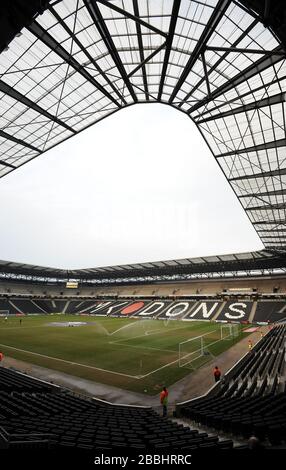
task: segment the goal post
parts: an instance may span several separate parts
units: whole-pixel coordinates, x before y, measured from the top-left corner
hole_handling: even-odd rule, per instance
[[[9,315],[9,310],[0,310],[0,317],[5,317]]]
[[[198,361],[200,364],[211,357],[213,357],[213,346],[222,341],[228,340],[232,340],[238,337],[240,332],[239,324],[231,323],[225,323],[216,327],[216,329],[204,334],[184,341],[179,343],[179,357],[178,361],[179,367],[188,367],[186,366],[194,367],[193,361]]]
[[[220,339],[223,340],[230,340],[238,337],[239,335],[239,325],[234,323],[235,324],[229,323],[225,323],[227,324],[221,324],[220,331]]]
[[[203,336],[199,336],[194,338],[190,338],[190,339],[179,343],[179,367],[184,367],[188,365],[192,362],[204,355],[204,349],[205,349]]]

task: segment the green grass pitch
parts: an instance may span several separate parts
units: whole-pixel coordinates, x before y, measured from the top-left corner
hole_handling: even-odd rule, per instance
[[[76,376],[129,390],[154,395],[164,385],[168,386],[174,383],[230,347],[242,338],[240,333],[238,337],[220,341],[220,324],[204,321],[189,322],[127,318],[95,317],[68,315],[51,315],[47,316],[30,316],[22,317],[22,324],[19,317],[10,317],[6,322],[4,318],[0,318],[0,350],[6,355],[48,368],[64,372]],[[179,367],[179,343],[201,335],[205,335],[204,340],[206,345],[214,344],[208,347],[209,354],[195,360],[187,367]],[[53,326],[52,322],[62,323],[80,321],[87,324],[73,327]],[[191,347],[196,348],[198,343],[194,341]]]

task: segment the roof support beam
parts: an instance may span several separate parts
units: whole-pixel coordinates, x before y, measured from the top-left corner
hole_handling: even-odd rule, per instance
[[[286,228],[278,228],[274,229],[256,229],[257,232],[265,232],[274,234],[277,233],[286,233]],[[262,234],[261,237],[263,237]]]
[[[215,51],[219,51],[228,52],[226,53],[234,52],[246,54],[248,53],[251,54],[260,54],[265,56],[266,55],[272,55],[274,51],[269,50],[257,49],[253,49],[234,47],[224,47],[208,46],[207,45],[206,50]],[[285,56],[285,51],[281,50],[280,54],[284,56]]]
[[[224,112],[213,115],[207,118],[196,121],[196,124],[200,124],[217,119],[223,118],[250,111],[268,106],[270,106],[281,103],[286,101],[286,93],[284,92],[260,100],[252,102],[242,106],[240,106],[229,111]]]
[[[268,236],[262,236],[260,237],[264,240],[265,239],[286,239],[286,235],[270,235]]]
[[[0,164],[7,167],[14,169],[18,168],[13,165],[9,163],[2,160],[0,160]]]
[[[230,0],[219,0],[219,1],[203,31],[201,36],[196,45],[174,89],[169,100],[169,103],[172,103],[176,96],[199,57],[204,50],[209,39],[212,35],[219,22],[225,13],[228,7],[231,2]]]
[[[240,43],[252,30],[256,25],[259,22],[256,18],[246,29],[236,40],[233,44],[233,48],[234,47]],[[201,84],[205,81],[203,76],[193,87],[190,92],[186,95],[179,105],[180,108],[184,103],[188,101],[191,96],[196,90],[200,88]],[[225,60],[228,54],[227,52],[220,56],[219,58],[209,69],[209,76],[212,72],[217,70],[219,65]],[[219,106],[223,106],[222,104]],[[217,105],[215,108],[218,107]]]
[[[270,171],[267,171],[250,175],[246,175],[239,177],[230,178],[229,181],[238,181],[248,179],[262,178],[269,177],[274,177],[286,174],[286,168],[281,168],[283,169],[278,169]]]
[[[286,219],[282,220],[268,220],[257,222],[259,221],[252,222],[253,225],[272,225],[276,226],[281,225],[286,225]]]
[[[286,138],[284,138],[278,140],[264,143],[249,147],[223,153],[215,156],[215,158],[220,158],[233,155],[238,155],[243,153],[254,152],[261,150],[264,150],[274,148],[285,147],[286,145]]]
[[[268,250],[275,251],[279,253],[279,250],[283,249],[283,247],[281,243],[278,246],[277,242],[275,245],[268,243],[266,243],[267,248]],[[283,254],[284,256],[284,253]]]
[[[49,9],[55,17],[59,23],[71,37],[78,46],[86,56],[90,62],[95,68],[99,72],[114,91],[116,93],[120,100],[127,104],[123,97],[115,86],[105,73],[97,63],[92,56],[83,45],[76,35],[72,31],[63,20],[60,16],[54,9],[51,5]],[[112,96],[107,93],[108,98],[112,101]],[[105,88],[100,85],[102,89],[101,91],[105,93]],[[118,104],[114,98],[114,103],[118,105]]]
[[[269,19],[270,5],[271,1],[269,0],[265,0],[264,2],[265,4],[264,8],[264,12],[263,16],[265,22],[266,21]]]
[[[216,99],[223,94],[233,89],[242,83],[251,78],[255,75],[262,72],[266,69],[273,65],[274,65],[283,59],[283,55],[281,55],[282,47],[278,46],[275,50],[274,48],[272,55],[268,55],[264,56],[244,70],[236,75],[232,79],[228,80],[221,86],[211,93],[210,97],[206,97],[193,106],[188,110],[188,114],[190,114],[203,106]]]
[[[168,36],[166,42],[166,47],[164,59],[162,69],[160,83],[159,85],[158,98],[156,99],[161,100],[162,94],[165,80],[167,69],[169,63],[169,59],[172,45],[174,35],[180,7],[181,1],[182,0],[173,0],[173,4],[170,23],[169,28]]]
[[[281,203],[275,204],[268,203],[268,204],[260,206],[257,206],[245,208],[244,207],[245,211],[249,211],[266,210],[272,210],[277,209],[275,210],[284,209],[284,210],[286,209],[286,205],[285,203]]]
[[[135,11],[135,15],[132,14],[122,9],[116,5],[106,0],[96,0],[97,2],[102,4],[113,10],[130,19],[133,20],[140,25],[145,27],[156,33],[165,37],[167,37],[167,33],[164,32],[153,26],[141,19]]]
[[[147,101],[149,100],[148,83],[147,78],[146,69],[144,61],[145,61],[144,53],[144,49],[141,30],[141,26],[140,23],[136,22],[136,29],[137,37],[139,48],[140,60],[141,62],[140,67],[142,67],[142,73],[144,86],[145,96]],[[137,0],[133,0],[133,7],[135,14],[137,18],[140,16],[139,13],[138,1]],[[130,77],[130,74],[127,76]]]
[[[231,98],[233,99],[228,100],[227,104],[230,105],[234,104],[236,105],[238,101],[240,104],[243,102],[243,98],[250,96],[248,95],[253,95],[257,92],[263,90],[263,91],[271,85],[274,85],[285,79],[285,75],[281,77],[274,79],[272,79],[264,84],[260,86],[252,88],[248,91],[239,95],[239,97]],[[220,104],[215,104],[213,108],[210,108],[199,113],[201,114],[193,119],[199,119],[200,117],[215,111],[216,111],[217,113],[220,108],[225,107],[226,103],[224,102]],[[203,118],[199,120],[202,122]],[[196,121],[197,123],[200,121]]]
[[[38,153],[43,153],[39,149],[22,140],[19,139],[9,134],[2,130],[0,130],[0,137],[15,142],[15,143],[34,151],[35,151]]]
[[[138,102],[137,97],[124,67],[119,54],[104,20],[102,16],[98,6],[95,0],[83,0],[84,3],[100,35],[122,78],[125,84],[128,89],[130,94],[134,101],[134,102]]]
[[[279,189],[266,192],[259,193],[251,193],[242,195],[238,195],[238,198],[253,197],[258,198],[266,196],[271,196],[286,195],[286,188],[282,189]]]
[[[70,65],[80,74],[111,101],[119,107],[121,106],[109,92],[95,79],[84,69],[82,65],[77,62],[70,53],[65,50],[63,46],[54,39],[41,25],[34,21],[27,29],[48,47],[63,59],[66,63]]]
[[[204,72],[206,85],[207,87],[208,94],[209,96],[211,95],[211,91],[208,77],[208,73],[205,59],[204,52],[202,52],[201,57],[203,65]]]
[[[71,132],[75,134],[77,132],[55,116],[52,115],[47,111],[42,108],[34,102],[19,92],[13,87],[4,82],[5,81],[0,80],[0,91],[5,94],[6,94],[15,100],[20,102],[28,108],[32,109],[40,114],[44,116],[49,120],[53,121]]]
[[[166,44],[166,42],[163,43],[163,44],[154,51],[147,57],[145,58],[143,62],[142,62],[137,66],[128,74],[128,78],[134,75],[140,68],[144,67],[146,63],[147,63],[156,55],[163,49],[165,48]],[[149,92],[148,93],[149,95]]]

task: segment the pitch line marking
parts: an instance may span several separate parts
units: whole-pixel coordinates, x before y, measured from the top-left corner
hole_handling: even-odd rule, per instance
[[[2,346],[19,351],[30,354],[50,359],[58,361],[67,363],[69,364],[87,368],[97,370],[104,372],[127,377],[136,379],[140,379],[140,376],[136,376],[122,373],[108,370],[101,368],[84,364],[78,363],[75,362],[62,359],[53,357],[38,353],[9,346],[5,344],[0,344],[0,346]]]
[[[148,376],[153,374],[154,373],[180,361],[180,358],[177,359],[160,367],[144,375],[141,375],[140,378],[146,378]],[[212,330],[212,331],[203,335],[202,335],[198,337],[203,337],[216,331],[219,331],[217,330]],[[199,351],[199,350],[192,352],[192,354]],[[211,343],[211,344],[207,346],[210,346],[215,343]],[[197,338],[192,338],[195,339]],[[218,341],[220,341],[219,339]]]
[[[111,344],[113,344],[121,346],[130,347],[139,349],[154,350],[159,351],[172,353],[176,353],[178,351],[172,350],[163,349],[151,347],[140,346],[127,344],[123,343],[125,342],[112,341],[108,343]]]
[[[2,346],[19,351],[30,354],[50,359],[58,361],[67,363],[69,364],[87,368],[97,370],[104,372],[127,377],[139,380],[148,376],[179,361],[179,359],[176,359],[176,360],[166,364],[157,369],[153,370],[148,373],[144,375],[136,375],[136,376],[108,370],[96,367],[65,360],[64,359],[56,358],[38,353],[33,352],[10,346],[3,344],[0,343],[0,346]]]
[[[151,375],[156,372],[176,363],[177,362],[179,362],[180,358],[177,359],[158,368],[151,371],[146,374],[138,376],[138,375],[135,376],[118,372],[116,372],[100,368],[94,366],[90,366],[83,364],[73,362],[45,355],[38,353],[36,353],[18,348],[13,347],[3,344],[0,343],[0,346],[3,346],[12,349],[20,351],[26,353],[43,357],[54,360],[63,362],[74,365],[78,365],[78,366],[87,368],[97,370],[116,375],[119,375],[131,378],[138,380],[145,378],[150,375]],[[203,336],[209,334],[210,333],[206,333],[205,335],[200,335]],[[216,331],[218,330],[214,330],[212,331]],[[143,336],[145,335],[140,335]]]
[[[165,333],[167,334],[180,329],[185,329],[184,325],[179,327],[173,328],[168,329],[167,332],[163,329],[158,329],[159,332],[155,333],[151,332],[155,330],[147,330],[147,334],[148,332],[147,336],[145,331],[144,334],[142,334],[138,335],[124,339],[123,340],[123,341],[127,341],[139,338],[144,338],[142,337],[150,336],[158,334]],[[113,343],[118,343],[122,342],[122,338],[113,341]],[[115,330],[118,331],[120,330]],[[216,331],[215,329],[214,331]]]
[[[1,332],[12,329],[21,329],[19,330],[30,328],[41,328],[44,326],[40,325],[36,325],[38,326],[17,326],[9,327],[11,326],[5,327],[2,329],[1,327],[0,330]]]
[[[151,375],[156,372],[170,366],[170,365],[174,364],[180,360],[178,359],[175,360],[160,367],[146,374],[140,376],[140,379],[146,378],[147,376]]]

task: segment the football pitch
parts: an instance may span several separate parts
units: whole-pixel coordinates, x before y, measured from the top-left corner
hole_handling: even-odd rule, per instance
[[[163,385],[169,386],[208,362],[240,340],[244,334],[239,324],[237,337],[224,335],[221,340],[221,324],[205,321],[186,322],[173,320],[159,320],[128,318],[117,318],[93,316],[57,315],[22,317],[21,324],[19,317],[9,317],[6,322],[4,318],[0,318],[0,350],[7,356],[83,378],[129,390],[152,395],[157,393]],[[179,355],[179,344],[185,342],[180,346],[181,352]]]

